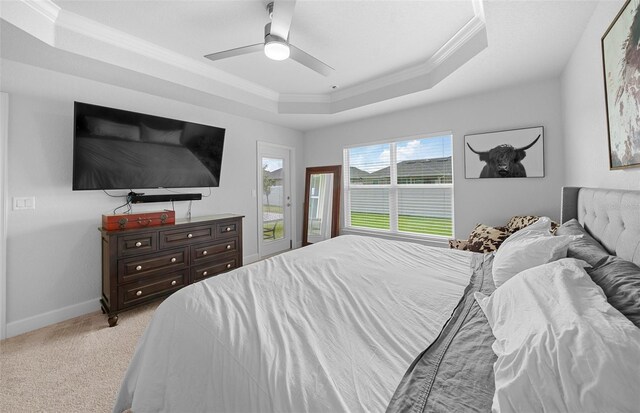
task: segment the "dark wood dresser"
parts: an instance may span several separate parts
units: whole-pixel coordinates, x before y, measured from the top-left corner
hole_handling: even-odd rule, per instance
[[[101,304],[103,312],[107,314],[109,326],[115,326],[118,320],[118,313],[131,309],[155,299],[165,297],[187,285],[230,270],[242,266],[242,216],[229,214],[193,218],[189,220],[178,221],[174,224],[135,229],[109,230],[101,229],[102,239],[102,293]]]

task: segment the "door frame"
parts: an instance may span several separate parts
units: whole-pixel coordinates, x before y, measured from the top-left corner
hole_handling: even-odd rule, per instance
[[[6,285],[7,267],[6,263],[7,253],[7,218],[8,210],[7,206],[8,198],[8,164],[8,156],[7,152],[8,148],[9,95],[4,92],[0,92],[0,191],[0,339],[6,339],[6,316],[7,302]]]
[[[298,244],[297,229],[297,208],[296,185],[296,177],[295,152],[295,148],[283,145],[262,141],[257,141],[256,152],[256,174],[257,224],[256,228],[258,257],[261,259],[268,257],[263,251],[263,233],[261,225],[262,221],[262,198],[261,187],[262,171],[261,154],[268,148],[274,148],[280,150],[285,150],[289,152],[289,162],[290,166],[289,175],[289,180],[290,186],[289,190],[291,201],[290,214],[289,218],[290,222],[288,224],[290,229],[291,241],[291,249],[295,249]]]

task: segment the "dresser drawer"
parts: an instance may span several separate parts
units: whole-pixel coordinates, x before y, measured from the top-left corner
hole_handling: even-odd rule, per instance
[[[221,254],[237,252],[239,243],[238,238],[231,238],[220,241],[220,240],[212,243],[202,244],[191,247],[191,263],[194,264],[214,259]]]
[[[216,223],[215,228],[215,233],[217,238],[221,238],[232,237],[237,236],[241,231],[241,224],[240,226],[241,221],[235,220],[229,221],[224,222]]]
[[[120,283],[130,282],[142,277],[148,276],[152,273],[161,270],[179,269],[188,265],[188,247],[185,248],[172,250],[155,254],[151,254],[118,260],[118,279]]]
[[[117,241],[118,257],[134,255],[143,253],[154,252],[157,250],[157,233],[153,232],[127,236],[119,236]]]
[[[188,284],[188,268],[183,270],[153,277],[147,278],[143,280],[125,285],[119,287],[119,305],[122,307],[132,306],[146,300],[150,300],[170,293],[183,287]]]
[[[229,271],[239,266],[238,255],[232,256],[193,267],[191,273],[191,282],[196,282],[209,277]]]
[[[215,229],[215,225],[202,226],[192,227],[187,229],[162,231],[159,233],[160,239],[159,241],[161,249],[168,248],[175,246],[186,245],[214,239]]]

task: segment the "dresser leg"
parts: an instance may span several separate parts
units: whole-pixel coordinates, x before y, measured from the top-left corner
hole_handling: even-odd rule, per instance
[[[108,321],[109,327],[114,327],[117,323],[118,319],[118,315],[116,314],[108,317]]]

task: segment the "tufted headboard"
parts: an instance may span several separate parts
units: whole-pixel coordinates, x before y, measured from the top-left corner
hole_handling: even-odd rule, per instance
[[[564,187],[562,191],[562,200],[561,223],[563,223],[575,217],[593,237],[597,240],[611,253],[640,265],[640,191],[590,188]]]

